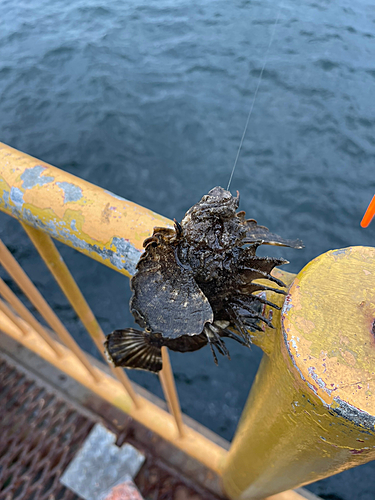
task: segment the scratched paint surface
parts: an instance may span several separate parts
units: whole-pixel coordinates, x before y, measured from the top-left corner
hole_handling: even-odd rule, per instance
[[[153,212],[54,167],[40,161],[0,143],[0,209],[5,212],[37,228],[42,228],[52,236],[64,243],[129,276],[134,274],[136,264],[142,251],[142,241],[151,234],[153,226],[167,226],[173,224],[169,220]]]
[[[351,411],[357,412],[364,425],[374,428],[375,416],[375,339],[374,332],[375,310],[375,249],[367,247],[352,247],[341,250],[331,251],[317,258],[310,263],[299,273],[292,286],[284,306],[282,318],[284,334],[289,352],[295,365],[312,390],[328,405],[344,416]]]

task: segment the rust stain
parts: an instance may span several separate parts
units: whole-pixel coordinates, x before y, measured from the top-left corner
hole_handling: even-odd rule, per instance
[[[111,213],[110,208],[110,203],[108,202],[102,212],[101,217],[101,223],[109,224],[110,222],[110,217]]]

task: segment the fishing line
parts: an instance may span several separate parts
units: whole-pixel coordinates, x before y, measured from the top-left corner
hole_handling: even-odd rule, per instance
[[[277,16],[274,24],[269,43],[265,56],[262,68],[259,75],[256,89],[253,98],[249,112],[247,118],[245,126],[240,143],[235,160],[229,180],[227,190],[229,190],[232,179],[238,160],[247,130],[258,92],[262,79],[265,67],[267,63],[269,51],[272,44],[276,29],[279,20],[281,9],[281,4],[279,4]]]

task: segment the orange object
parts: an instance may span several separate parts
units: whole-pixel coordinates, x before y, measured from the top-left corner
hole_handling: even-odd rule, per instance
[[[366,211],[360,224],[362,226],[360,227],[367,228],[375,214],[375,195],[374,195]]]
[[[133,482],[129,480],[112,488],[110,492],[105,498],[104,500],[144,500]]]

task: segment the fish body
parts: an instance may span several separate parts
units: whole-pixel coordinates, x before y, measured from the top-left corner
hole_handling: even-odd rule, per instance
[[[282,287],[286,285],[270,274],[275,266],[288,263],[283,259],[256,256],[256,249],[262,244],[276,245],[303,248],[302,242],[286,240],[258,225],[254,219],[245,219],[245,212],[236,212],[239,205],[239,194],[235,197],[228,191],[220,187],[215,187],[187,212],[181,224],[175,221],[175,228],[154,228],[153,235],[144,241],[145,250],[137,265],[137,271],[131,281],[132,297],[130,303],[130,308],[135,320],[143,330],[131,328],[115,331],[106,338],[105,347],[107,355],[114,365],[157,372],[162,368],[161,347],[165,346],[179,352],[195,351],[209,344],[216,362],[215,348],[220,354],[230,357],[223,338],[231,338],[245,345],[250,345],[248,329],[261,330],[260,322],[273,326],[261,313],[263,303],[278,307],[254,293],[263,290],[272,290],[278,293],[286,293],[282,290],[252,282],[260,278],[266,279]]]

